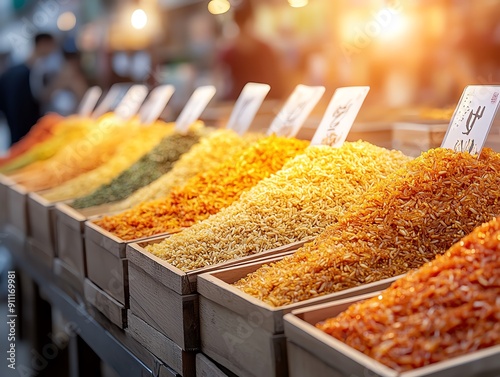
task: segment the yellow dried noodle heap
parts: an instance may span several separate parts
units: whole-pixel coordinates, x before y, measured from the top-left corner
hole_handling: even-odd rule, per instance
[[[479,225],[500,213],[500,155],[489,149],[484,149],[479,159],[467,153],[456,153],[450,150],[438,148],[425,153],[374,187],[358,200],[359,204],[354,207],[336,223],[326,229],[314,242],[307,244],[293,255],[261,268],[234,284],[245,292],[275,306],[281,306],[395,276],[419,267],[445,251],[452,245]]]
[[[410,159],[399,152],[391,151],[363,142],[345,143],[343,147],[337,149],[326,146],[312,146],[306,149],[306,153],[296,157],[285,165],[283,169],[260,183],[242,196],[239,200],[217,214],[157,244],[149,246],[148,250],[175,266],[185,271],[264,251],[319,234],[327,225],[333,223],[369,187],[395,170]]]

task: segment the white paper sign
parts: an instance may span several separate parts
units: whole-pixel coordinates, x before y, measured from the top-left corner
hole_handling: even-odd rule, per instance
[[[335,92],[331,100],[319,126],[311,142],[311,145],[329,145],[336,148],[341,147],[347,137],[357,115],[370,89],[368,86],[361,86],[359,87],[350,87],[338,88]]]
[[[452,149],[458,152],[466,151],[472,154],[480,154],[486,140],[499,106],[499,102],[500,86],[493,86],[473,85],[465,88],[459,103],[453,115],[441,147],[445,148]]]
[[[170,85],[161,85],[154,88],[150,93],[148,97],[141,107],[139,111],[139,116],[142,124],[150,124],[157,120],[163,111],[165,107],[171,98],[175,90],[174,86]]]
[[[94,118],[96,118],[116,108],[116,107],[123,98],[131,86],[129,83],[119,83],[111,86],[111,87],[105,96],[95,109],[91,116]]]
[[[316,104],[317,104],[325,91],[325,87],[321,86],[313,86],[298,85],[292,93],[278,114],[273,121],[267,133],[269,135],[274,133],[279,136],[292,137],[296,136],[298,132]]]
[[[193,93],[178,117],[176,121],[175,130],[180,133],[186,133],[190,125],[198,119],[207,106],[210,101],[216,93],[215,87],[210,85],[211,86],[206,86],[198,87]]]
[[[133,85],[127,92],[123,98],[114,111],[115,115],[119,118],[125,121],[129,119],[135,115],[139,109],[144,100],[148,94],[148,88],[144,85]]]
[[[85,116],[86,117],[91,115],[98,101],[102,94],[102,89],[97,86],[93,86],[88,89],[84,95],[79,105],[77,113],[81,116]]]
[[[250,126],[257,112],[271,88],[270,85],[258,83],[247,83],[240,94],[236,102],[227,124],[226,128],[233,130],[240,135],[245,134]]]

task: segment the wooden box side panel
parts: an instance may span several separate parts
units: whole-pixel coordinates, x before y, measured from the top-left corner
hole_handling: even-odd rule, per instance
[[[124,306],[100,289],[88,279],[85,279],[84,288],[84,295],[87,303],[91,305],[98,310],[113,323],[122,329],[127,327],[127,323],[126,310]]]
[[[314,375],[314,377],[345,377],[345,374],[320,360],[307,351],[291,342],[287,342],[289,375],[291,377],[301,377]],[[364,377],[365,375],[361,373],[360,377]],[[350,375],[354,376],[354,373]]]
[[[87,276],[93,283],[106,292],[112,297],[123,305],[128,307],[128,264],[126,259],[121,259],[103,247],[88,239],[85,241],[86,248],[85,254],[87,270]]]
[[[183,349],[189,351],[193,351],[199,349],[199,321],[198,298],[198,294],[184,295],[180,295],[159,283],[141,269],[131,265],[129,267],[130,291],[130,308],[133,313],[166,336],[171,339]]]
[[[13,185],[8,187],[7,196],[7,220],[9,224],[10,224],[26,235],[29,235],[28,215],[27,198],[27,191],[19,185]]]
[[[29,227],[31,232],[30,235],[41,245],[48,250],[54,250],[54,255],[58,255],[55,251],[55,231],[54,227],[55,221],[55,205],[48,202],[36,193],[30,193],[28,196],[28,215]]]
[[[263,319],[260,313],[252,313],[246,318],[240,316],[218,304],[200,296],[200,315],[203,319],[200,324],[201,339],[201,348],[204,353],[239,376],[278,376],[277,372],[286,368],[286,360],[279,360],[281,364],[277,365],[272,342],[273,334],[260,327]]]
[[[82,278],[86,276],[86,267],[84,243],[83,234],[81,229],[76,229],[70,226],[65,222],[58,218],[56,225],[56,241],[58,253],[58,257],[73,269]]]
[[[196,354],[196,377],[231,377],[223,371],[213,362],[206,356],[200,353]]]
[[[84,296],[84,278],[76,272],[62,260],[58,258],[55,258],[53,264],[53,270],[55,274],[59,280],[58,282],[65,291],[70,291],[73,298],[75,292],[82,297]]]
[[[172,369],[185,377],[191,377],[195,376],[195,353],[183,351],[181,347],[161,333],[136,316],[129,310],[127,315],[128,323],[127,332],[137,341]]]

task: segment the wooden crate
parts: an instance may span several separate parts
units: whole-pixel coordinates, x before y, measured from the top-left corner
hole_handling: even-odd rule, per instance
[[[14,185],[7,186],[7,222],[26,236],[28,237],[30,229],[29,230],[28,214],[27,199],[28,191],[24,187],[17,184],[12,184]]]
[[[120,328],[123,329],[127,327],[127,311],[124,305],[117,301],[112,297],[89,280],[89,279],[85,279],[84,286],[84,295],[86,302],[101,313],[114,324]]]
[[[211,360],[205,355],[199,352],[196,356],[196,377],[235,377],[235,375],[221,367]]]
[[[288,354],[290,377],[300,377],[310,375],[317,377],[346,376],[416,377],[445,377],[468,376],[473,377],[500,376],[500,345],[495,346],[466,355],[454,358],[410,371],[400,373],[380,363],[316,328],[314,324],[318,322],[337,315],[348,308],[352,304],[361,300],[373,297],[379,293],[375,292],[363,296],[315,306],[294,311],[285,316],[285,332],[288,342]]]
[[[110,205],[108,204],[81,210],[77,210],[71,207],[69,203],[56,203],[56,247],[58,251],[58,257],[70,267],[71,267],[83,283],[83,279],[87,276],[86,271],[85,247],[84,236],[85,222],[95,216],[110,212]]]
[[[55,209],[55,203],[49,201],[42,197],[39,193],[32,192],[28,194],[27,204],[28,210],[28,222],[30,231],[30,235],[44,251],[49,256],[53,259],[57,256],[57,253],[55,239],[55,224],[56,220]]]
[[[135,315],[129,310],[127,314],[128,324],[126,331],[129,335],[165,364],[184,377],[193,377],[196,375],[195,370],[195,359],[196,353],[185,351],[178,345]]]
[[[203,274],[198,277],[198,284],[200,316],[201,351],[239,376],[286,376],[288,372],[287,367],[286,342],[283,333],[283,315],[297,308],[313,305],[318,303],[337,300],[383,289],[389,286],[396,278],[387,279],[377,282],[331,294],[280,307],[273,307],[235,288],[232,284],[267,263],[280,260],[282,256],[222,270]]]
[[[186,273],[144,250],[145,245],[162,241],[160,238],[139,243],[130,244],[127,248],[127,256],[129,260],[130,308],[132,312],[186,350],[196,350],[200,347],[198,297],[196,281],[199,274],[210,271],[214,271],[229,266],[246,263],[299,248],[305,242],[300,242],[258,254],[195,270]]]
[[[47,268],[52,271],[54,258],[46,253],[45,249],[42,248],[34,238],[28,237],[27,242],[27,246],[26,250],[28,258],[32,258]]]
[[[103,229],[91,221],[86,221],[84,234],[85,246],[85,259],[87,278],[127,308],[129,307],[129,282],[128,273],[127,244],[167,236],[166,234],[137,240],[126,241]]]

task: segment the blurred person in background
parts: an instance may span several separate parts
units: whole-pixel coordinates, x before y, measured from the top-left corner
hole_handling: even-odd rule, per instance
[[[224,99],[229,100],[233,100],[237,98],[246,83],[251,82],[257,82],[270,84],[271,88],[268,98],[281,99],[285,95],[284,84],[284,78],[282,74],[281,63],[277,55],[270,46],[255,36],[252,29],[252,23],[254,14],[254,10],[252,4],[249,0],[244,0],[239,5],[234,7],[234,21],[240,31],[221,52],[218,58],[218,66],[219,74],[222,78],[223,86]]]
[[[80,54],[77,49],[73,39],[67,39],[63,45],[63,55],[64,59],[61,68],[55,76],[44,89],[42,93],[42,98],[44,98],[46,103],[44,111],[49,111],[56,112],[62,115],[67,116],[73,114],[76,110],[88,87],[88,84],[80,63]]]
[[[10,130],[11,138],[12,145],[26,135],[42,114],[39,100],[33,90],[32,83],[35,67],[41,66],[39,64],[56,51],[57,45],[53,36],[46,33],[39,33],[34,38],[34,48],[32,53],[26,62],[8,68],[0,77],[0,110],[4,115],[6,119]],[[44,74],[34,76],[41,77],[41,81],[45,80]]]

